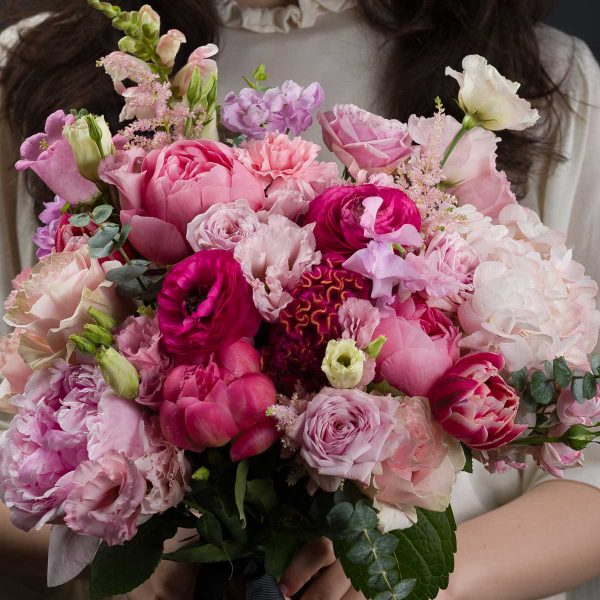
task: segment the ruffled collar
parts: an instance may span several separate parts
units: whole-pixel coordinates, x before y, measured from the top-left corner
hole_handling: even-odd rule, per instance
[[[297,4],[271,8],[262,8],[237,5],[236,0],[217,0],[217,5],[223,25],[232,28],[244,29],[259,33],[286,33],[293,29],[299,29],[312,27],[320,16],[329,12],[341,12],[352,8],[355,0],[299,0]]]

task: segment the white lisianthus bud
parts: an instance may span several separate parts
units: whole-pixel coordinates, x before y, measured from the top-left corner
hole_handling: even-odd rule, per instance
[[[327,346],[325,356],[322,365],[322,370],[326,375],[332,387],[339,389],[348,389],[356,387],[361,381],[363,375],[364,365],[366,358],[365,353],[356,346],[355,340],[351,339],[344,339],[342,340],[330,340]]]
[[[103,116],[86,115],[77,119],[73,124],[64,126],[63,134],[71,146],[79,171],[83,177],[92,181],[98,181],[98,167],[102,159],[114,153],[115,151],[110,130]]]
[[[476,121],[479,126],[492,131],[498,131],[506,129],[515,130],[524,130],[534,125],[540,117],[537,110],[532,108],[530,103],[516,94],[521,84],[509,80],[504,77],[480,55],[468,55],[462,61],[463,72],[461,74],[447,66],[445,73],[456,79],[460,86],[458,100],[462,110]]]
[[[108,386],[110,386],[117,395],[128,400],[133,400],[138,396],[140,379],[137,371],[133,365],[122,355],[110,346],[109,348],[102,348],[96,355],[96,361],[99,366],[104,379]]]
[[[160,63],[166,67],[170,68],[174,66],[176,56],[179,51],[181,44],[186,42],[186,38],[182,32],[176,29],[172,29],[160,37],[156,49],[156,53],[160,59]]]

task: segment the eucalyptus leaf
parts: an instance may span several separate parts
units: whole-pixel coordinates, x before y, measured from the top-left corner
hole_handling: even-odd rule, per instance
[[[147,265],[139,265],[131,263],[115,269],[110,270],[106,274],[106,280],[119,284],[124,284],[129,283],[132,279],[134,280],[144,274],[147,270]]]
[[[554,398],[556,391],[551,381],[548,381],[547,377],[544,372],[537,371],[532,375],[531,384],[531,394],[538,404],[546,406],[551,403]]]
[[[571,390],[573,395],[577,402],[581,403],[585,402],[585,398],[583,392],[583,380],[581,377],[573,378],[571,385]]]
[[[354,508],[352,504],[348,502],[343,502],[334,506],[329,513],[326,519],[329,526],[335,535],[343,535],[349,530],[350,520],[354,512]]]
[[[596,379],[593,373],[588,372],[584,374],[583,380],[582,391],[584,399],[590,400],[596,396],[597,392],[597,384]]]
[[[592,354],[591,359],[591,363],[592,371],[596,376],[600,376],[600,358],[597,354]]]
[[[560,357],[553,360],[553,375],[556,381],[561,388],[565,388],[569,386],[571,382],[572,376],[572,372],[566,361],[564,357]]]
[[[363,503],[358,503],[349,521],[349,530],[357,532],[365,530],[374,530],[377,526],[377,514],[373,508]]]
[[[79,227],[83,228],[89,225],[91,221],[91,216],[87,213],[82,213],[73,215],[69,219],[69,223],[75,227]]]
[[[514,388],[519,392],[523,392],[527,386],[529,374],[527,368],[523,368],[518,371],[511,373],[511,381]]]
[[[88,242],[89,248],[99,249],[104,248],[113,241],[115,237],[119,232],[119,225],[108,223],[99,228],[92,238]]]
[[[108,220],[112,214],[114,209],[113,206],[106,204],[100,205],[94,208],[91,218],[96,225],[100,225]]]

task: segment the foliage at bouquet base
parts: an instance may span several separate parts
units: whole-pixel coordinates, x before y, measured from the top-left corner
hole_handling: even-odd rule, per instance
[[[48,117],[44,131],[24,141],[17,170],[32,169],[57,196],[45,206],[35,240],[39,262],[16,277],[3,318],[15,331],[0,340],[0,400],[16,414],[0,446],[0,496],[23,531],[52,526],[47,583],[56,587],[76,577],[89,565],[92,598],[128,593],[150,577],[161,560],[202,563],[197,589],[219,600],[237,576],[246,582],[246,595],[280,595],[276,584],[304,543],[328,537],[352,585],[370,600],[433,600],[449,583],[456,549],[453,488],[459,472],[472,473],[476,461],[496,475],[515,469],[540,468],[556,478],[583,465],[585,448],[600,438],[600,361],[592,355],[600,328],[596,285],[573,258],[563,235],[544,226],[535,213],[517,204],[506,174],[496,168],[497,130],[531,127],[539,115],[482,56],[465,57],[462,72],[447,70],[459,84],[458,103],[465,113],[461,122],[446,114],[441,100],[432,101],[433,116],[412,116],[407,123],[386,119],[347,103],[315,116],[325,99],[319,83],[270,85],[264,64],[218,104],[217,46],[193,49],[182,67],[177,59],[186,37],[176,30],[161,33],[159,16],[149,5],[128,12],[106,2],[88,0],[123,33],[118,50],[99,60],[124,101],[122,130],[114,136],[103,116],[65,107]],[[322,148],[301,136],[317,117],[327,147],[343,165],[318,158]],[[165,543],[178,536],[179,548],[165,554]]]

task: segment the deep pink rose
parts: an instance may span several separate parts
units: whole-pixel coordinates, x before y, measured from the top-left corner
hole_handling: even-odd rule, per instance
[[[260,322],[260,317],[254,305],[251,288],[244,278],[240,265],[228,251],[215,249],[196,253],[173,267],[164,280],[162,289],[158,296],[158,320],[165,348],[176,355],[198,354],[205,356],[244,337],[253,337],[257,332]]]
[[[396,168],[400,163],[412,155],[412,141],[406,125],[396,120],[390,120],[371,113],[351,104],[343,105],[337,104],[332,110],[319,115],[319,122],[323,131],[323,138],[327,146],[348,169],[351,175],[356,178],[360,170],[365,170],[369,173]]]
[[[395,412],[399,401],[390,397],[374,396],[356,389],[345,389],[323,388],[308,404],[306,411],[299,417],[288,434],[301,448],[300,455],[307,466],[311,477],[317,486],[329,492],[335,492],[344,478],[369,486],[374,467],[389,455],[389,448],[385,445],[393,426]]]
[[[206,140],[180,140],[167,147],[150,152],[143,160],[137,174],[135,161],[124,159],[122,168],[103,168],[103,179],[120,187],[122,205],[121,220],[133,226],[129,241],[145,258],[161,263],[172,263],[182,259],[191,252],[185,240],[188,223],[215,204],[225,204],[244,198],[253,210],[262,208],[264,201],[264,192],[262,184],[248,169],[237,160],[232,149],[222,143]]]
[[[166,438],[176,445],[199,453],[209,447],[220,447],[232,441],[231,458],[237,461],[262,452],[272,445],[280,436],[275,426],[275,421],[266,416],[266,409],[276,403],[276,391],[270,379],[261,373],[248,372],[233,380],[226,371],[225,377],[217,364],[212,362],[207,367],[182,365],[172,370],[165,382],[163,389],[163,402],[160,413],[161,428]]]
[[[498,373],[504,368],[504,359],[499,353],[479,352],[467,355],[458,360],[435,384],[429,394],[433,415],[448,433],[473,448],[479,450],[488,450],[504,445],[518,437],[528,426],[515,423],[519,402],[518,394],[513,390]]]
[[[77,167],[71,146],[62,133],[65,125],[72,125],[76,118],[60,110],[51,114],[46,121],[44,132],[36,134],[26,139],[22,145],[20,151],[22,159],[16,163],[16,169],[20,171],[31,168],[49,188],[57,195],[71,204],[90,201],[99,193],[97,187],[91,182],[81,176]]]
[[[382,319],[372,337],[386,336],[387,340],[377,358],[378,376],[403,392],[411,396],[426,396],[429,390],[436,380],[448,370],[459,355],[458,343],[461,333],[441,311],[410,299],[396,307],[397,315]]]
[[[374,229],[377,234],[384,234],[400,230],[403,225],[413,225],[418,232],[421,227],[421,216],[415,204],[405,193],[398,189],[365,184],[358,186],[338,186],[330,188],[317,197],[311,202],[306,218],[306,223],[316,222],[314,232],[317,242],[317,249],[324,253],[337,253],[347,258],[367,245],[369,240],[365,235],[365,230],[360,221],[365,210],[363,203],[366,198],[380,197],[383,201],[377,212]]]

